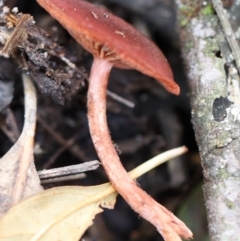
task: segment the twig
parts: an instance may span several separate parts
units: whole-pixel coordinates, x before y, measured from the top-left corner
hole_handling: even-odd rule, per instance
[[[92,161],[90,161],[85,163],[74,165],[64,167],[56,168],[51,169],[47,170],[38,171],[38,174],[41,180],[52,178],[60,177],[62,176],[75,175],[84,172],[97,169],[98,168],[100,163],[96,160]]]
[[[212,0],[213,4],[214,7],[217,13],[219,19],[222,25],[224,32],[226,38],[229,44],[231,49],[237,66],[240,75],[240,49],[236,40],[236,38],[233,31],[231,26],[229,22],[225,12],[223,8],[222,1],[218,0]]]
[[[83,161],[87,161],[88,159],[84,153],[78,146],[74,144],[75,145],[70,145],[71,143],[71,138],[70,140],[66,142],[66,140],[57,133],[47,124],[43,118],[38,115],[38,121],[42,126],[57,142],[64,147],[67,146],[65,147],[69,148],[69,151],[80,160]],[[44,168],[48,168],[52,163],[46,163],[44,166]]]
[[[76,144],[74,144],[79,137],[79,132],[77,132],[74,136],[69,139],[65,141],[65,145],[64,143],[60,143],[61,145],[62,146],[55,151],[55,152],[44,165],[43,168],[47,169],[52,165],[54,164],[56,160],[64,151],[69,150],[72,154],[79,155],[77,156],[80,160],[80,161],[84,161],[88,158],[84,155],[84,151],[83,153]],[[82,158],[79,158],[80,156],[80,154]],[[84,156],[84,160],[83,158]]]
[[[41,180],[41,184],[46,184],[60,182],[64,182],[72,180],[82,179],[86,177],[86,174],[84,173],[80,173],[78,174],[77,174],[66,176],[59,177],[46,179]]]
[[[135,103],[132,102],[120,96],[115,93],[108,90],[107,91],[107,95],[111,97],[113,99],[119,102],[120,103],[124,104],[125,105],[130,108],[134,108],[135,107]]]

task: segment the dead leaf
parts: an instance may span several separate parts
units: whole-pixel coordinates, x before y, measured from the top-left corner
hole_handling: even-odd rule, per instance
[[[19,138],[12,148],[1,158],[0,163],[0,198],[1,202],[0,209],[0,216],[4,214],[12,205],[16,204],[19,200],[23,198],[34,194],[42,190],[37,172],[36,171],[33,161],[33,147],[35,130],[36,122],[36,110],[37,106],[36,101],[36,93],[35,88],[32,83],[30,79],[27,75],[23,75],[24,90],[25,98],[25,117],[23,130]]]
[[[13,241],[34,240],[49,241],[58,240],[79,240],[79,238],[92,223],[92,220],[96,214],[102,212],[102,210],[99,206],[110,208],[114,206],[117,194],[109,183],[103,185],[92,187],[78,187],[70,186],[53,188],[40,193],[25,200],[19,205],[13,206],[0,222],[0,240],[5,241],[9,240]]]
[[[110,183],[99,185],[100,186],[82,187],[60,187],[54,188],[41,192],[22,201],[18,204],[10,209],[4,217],[0,221],[0,241],[30,241],[47,241],[49,240],[54,241],[79,240],[80,237],[92,223],[92,221],[96,214],[101,212],[102,210],[99,206],[107,208],[113,208],[116,200],[117,193]],[[135,169],[129,175],[134,179],[150,170],[160,164],[168,160],[186,152],[186,147],[177,148],[157,156],[146,162]],[[174,231],[171,233],[172,241],[181,240]],[[168,229],[168,224],[163,224],[164,228]]]

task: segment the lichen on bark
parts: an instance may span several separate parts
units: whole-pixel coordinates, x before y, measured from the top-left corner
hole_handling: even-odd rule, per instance
[[[239,218],[240,208],[240,157],[239,153],[240,145],[240,133],[239,129],[240,121],[239,116],[240,106],[237,100],[240,96],[236,98],[230,98],[233,94],[234,88],[229,88],[233,74],[239,78],[233,70],[235,68],[234,63],[229,62],[229,48],[216,14],[203,14],[202,8],[206,7],[207,1],[202,1],[197,14],[189,20],[185,26],[181,28],[181,23],[185,16],[181,10],[189,1],[177,0],[176,2],[179,21],[183,59],[185,63],[190,89],[190,93],[192,109],[192,121],[201,158],[205,183],[203,187],[208,217],[210,237],[212,241],[226,241],[239,240],[239,232],[240,222]],[[236,5],[231,8],[238,8],[239,13],[239,6]]]

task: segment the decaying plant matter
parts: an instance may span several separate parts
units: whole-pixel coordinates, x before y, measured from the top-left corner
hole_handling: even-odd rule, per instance
[[[50,96],[56,102],[62,104],[64,103],[64,98],[75,93],[82,87],[84,86],[84,80],[87,78],[84,70],[78,68],[68,59],[71,59],[71,55],[64,48],[59,46],[45,31],[36,26],[32,16],[20,13],[16,10],[11,12],[7,7],[4,7],[0,19],[3,25],[0,28],[2,34],[0,39],[2,46],[0,49],[0,55],[7,57],[12,57],[22,69],[26,70],[32,78],[42,93]]]

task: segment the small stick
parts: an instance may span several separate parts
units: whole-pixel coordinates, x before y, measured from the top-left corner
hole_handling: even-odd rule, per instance
[[[212,0],[214,8],[217,13],[219,19],[222,25],[224,32],[226,38],[229,44],[233,54],[239,73],[240,75],[240,49],[236,40],[236,38],[233,31],[228,19],[225,12],[223,8],[222,2],[219,0]]]
[[[77,174],[66,176],[59,177],[46,179],[41,180],[41,184],[46,184],[60,182],[64,182],[72,180],[81,179],[85,178],[86,176],[86,174],[84,173],[81,173]]]
[[[108,90],[107,91],[107,95],[111,97],[113,99],[125,105],[130,108],[134,108],[135,107],[135,103],[132,102],[120,96],[115,93]]]
[[[97,169],[98,168],[100,163],[96,160],[92,161],[90,161],[88,162],[75,165],[67,166],[65,167],[55,168],[47,170],[38,171],[39,178],[42,180],[47,179],[65,176],[74,175],[84,172]]]
[[[61,147],[57,150],[56,151],[49,159],[44,165],[43,168],[46,169],[47,169],[53,165],[58,157],[65,151],[68,150],[73,154],[76,152],[79,153],[78,148],[74,148],[74,144],[79,136],[79,135],[78,131],[76,134],[65,142],[65,144],[61,144]],[[84,159],[80,158],[80,160],[81,162],[86,160],[87,159],[84,155]],[[81,152],[80,155],[82,152],[81,150]],[[76,147],[76,144],[75,145]]]
[[[72,145],[71,144],[71,138],[68,143],[68,141],[67,141],[59,134],[52,129],[50,125],[47,124],[43,118],[39,115],[37,117],[38,121],[42,126],[57,142],[64,147],[65,145],[69,150],[70,152],[80,160],[85,161],[88,159],[84,153],[76,144]],[[45,168],[49,167],[52,163],[48,163],[48,162],[44,165],[44,169]]]

